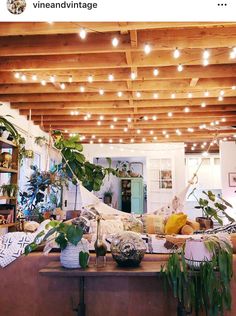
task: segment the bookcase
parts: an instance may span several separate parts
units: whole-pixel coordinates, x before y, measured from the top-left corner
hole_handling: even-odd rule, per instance
[[[0,188],[4,184],[15,185],[15,187],[18,183],[19,163],[18,159],[19,149],[14,143],[4,138],[0,137],[0,155],[3,153],[8,153],[12,156],[12,160],[7,167],[0,159]],[[0,229],[6,229],[10,228],[14,229],[16,225],[16,214],[17,198],[17,194],[9,194],[5,192],[3,193],[1,189],[0,190]]]

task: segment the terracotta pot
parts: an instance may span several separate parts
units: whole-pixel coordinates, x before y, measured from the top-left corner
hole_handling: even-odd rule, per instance
[[[200,225],[200,230],[205,230],[213,228],[213,222],[212,220],[205,217],[197,217],[196,219],[196,223],[197,221]]]
[[[189,239],[187,240],[186,240],[184,256],[186,261],[189,266],[195,268],[199,268],[202,262],[209,261],[213,260],[212,259],[213,254],[210,252],[209,251],[205,245],[203,240],[201,239]]]

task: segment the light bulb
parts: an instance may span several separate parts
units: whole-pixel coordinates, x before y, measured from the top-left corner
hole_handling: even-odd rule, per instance
[[[27,80],[26,75],[23,74],[21,77],[21,79],[22,81],[26,81]]]
[[[135,80],[137,76],[136,72],[131,72],[131,76],[130,74],[131,80]]]
[[[189,113],[190,111],[189,107],[185,107],[184,110],[185,113]]]
[[[152,130],[148,133],[151,135],[155,134],[154,133],[154,131]]]
[[[180,57],[180,50],[179,52],[178,48],[175,49],[173,55],[175,59],[176,57],[176,59]]]
[[[188,98],[192,98],[192,93],[188,93]]]
[[[167,131],[163,130],[162,133],[164,135],[168,134],[167,133]]]
[[[90,144],[93,144],[94,143],[93,140],[90,140]]]
[[[112,40],[112,43],[113,47],[117,47],[119,43],[119,41],[115,36]]]
[[[208,59],[210,55],[210,53],[206,48],[203,52],[203,59]]]
[[[149,54],[151,52],[151,48],[149,44],[145,44],[144,49],[145,54]]]
[[[66,87],[64,83],[62,83],[61,82],[60,87],[63,91],[65,88]]]
[[[141,130],[139,128],[137,131],[137,134],[140,134],[141,132]]]
[[[134,139],[132,137],[130,141],[132,143],[134,143]]]
[[[14,75],[15,78],[18,79],[20,78],[20,73],[18,72],[17,71]]]
[[[124,129],[124,132],[128,132],[128,128],[126,126]]]
[[[46,81],[44,80],[42,80],[41,83],[41,85],[45,86],[46,85]]]
[[[85,87],[81,86],[80,88],[80,92],[82,92],[82,94],[85,90]]]
[[[101,137],[100,139],[99,137],[98,142],[101,143],[102,141]]]
[[[177,68],[178,71],[181,72],[183,71],[183,65],[181,64],[179,64]]]
[[[120,140],[119,138],[119,142],[122,143],[123,141],[122,137]]]
[[[79,35],[81,39],[85,39],[87,34],[86,30],[83,28],[81,28],[79,34]]]
[[[114,125],[112,123],[110,126],[111,129],[114,129]]]
[[[159,71],[156,67],[153,71],[153,75],[156,76],[158,76],[159,72]]]
[[[91,118],[91,114],[89,113],[87,113],[87,117],[90,118]]]
[[[145,121],[148,121],[148,116],[145,115],[143,118]]]
[[[100,95],[104,95],[104,90],[103,89],[99,89],[99,93]]]
[[[207,66],[209,63],[208,59],[204,59],[203,62],[203,66]]]
[[[91,137],[93,139],[97,138],[95,137],[97,136],[93,134]]]
[[[202,102],[201,105],[202,108],[206,107],[206,103],[204,102]]]
[[[173,99],[176,97],[175,93],[172,93],[171,96],[172,100]]]
[[[117,116],[116,118],[115,116],[113,119],[114,122],[117,122],[118,120]]]
[[[173,115],[173,113],[172,112],[168,112],[168,117],[172,117]]]
[[[224,94],[224,90],[221,90],[220,93],[221,96],[225,95]]]
[[[232,59],[236,58],[236,52],[234,52],[233,49],[230,53],[230,59]]]
[[[208,97],[209,95],[209,91],[205,91],[204,94],[205,97]]]
[[[136,92],[136,97],[139,98],[141,97],[141,93],[140,92]]]
[[[101,126],[101,121],[98,121],[97,124],[99,126]]]
[[[153,140],[157,140],[157,136],[155,136],[154,135]]]
[[[157,116],[155,115],[153,115],[152,118],[153,121],[157,120]]]
[[[71,75],[69,78],[69,83],[72,83],[73,81],[73,77]]]
[[[113,74],[109,74],[108,76],[108,80],[111,81],[115,80],[114,79],[114,78]]]
[[[37,75],[32,75],[32,80],[35,81],[37,80]]]
[[[223,101],[223,96],[219,96],[218,99],[218,101]]]
[[[144,142],[146,142],[146,138],[143,137],[142,140]]]
[[[87,79],[89,83],[92,83],[93,81],[93,76],[91,75],[89,75]]]
[[[117,93],[118,97],[122,97],[123,93],[120,91]]]
[[[154,93],[153,95],[154,99],[157,99],[158,97],[158,93]]]
[[[109,143],[112,143],[114,141],[111,139],[109,139]]]
[[[102,120],[104,120],[104,116],[102,115],[100,115],[99,119]]]
[[[55,76],[50,76],[50,82],[54,83],[55,81]]]
[[[128,123],[131,123],[132,122],[132,118],[130,117],[128,117],[127,120]]]
[[[74,115],[74,111],[72,111],[69,113],[73,116]]]

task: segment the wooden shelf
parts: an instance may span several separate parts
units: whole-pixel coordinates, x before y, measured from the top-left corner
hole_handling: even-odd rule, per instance
[[[1,137],[0,138],[0,147],[3,148],[12,148],[17,147],[16,144],[11,141],[5,139]]]
[[[6,228],[13,227],[17,225],[17,223],[10,223],[6,224],[0,224],[0,230],[2,228]]]
[[[6,168],[0,167],[0,173],[18,173],[18,170],[16,169]]]
[[[0,196],[0,200],[15,200],[16,198],[16,197],[2,196]]]

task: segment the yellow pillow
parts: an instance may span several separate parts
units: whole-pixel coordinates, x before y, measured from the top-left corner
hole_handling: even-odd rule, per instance
[[[149,214],[145,214],[143,217],[144,229],[145,233],[152,234],[163,234],[164,232],[164,217],[161,215]]]
[[[177,213],[179,214],[174,214],[170,215],[168,219],[167,220],[165,227],[165,233],[168,234],[177,234],[180,230],[186,223],[187,219],[187,215],[183,213]]]

